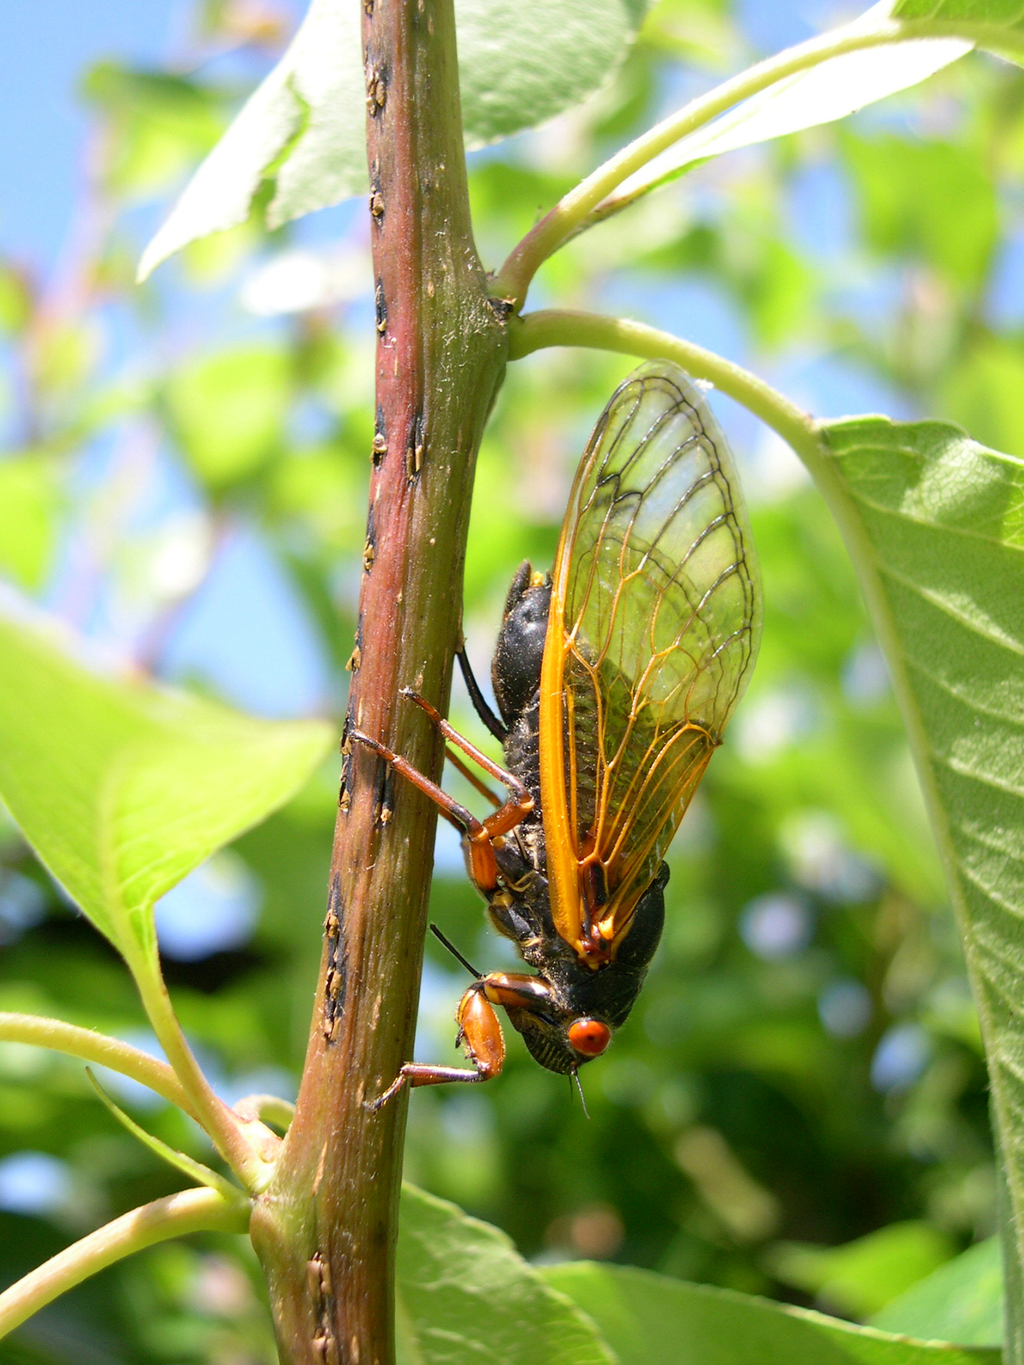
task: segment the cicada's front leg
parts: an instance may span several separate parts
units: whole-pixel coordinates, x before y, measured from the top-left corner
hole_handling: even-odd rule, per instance
[[[456,1016],[459,1028],[458,1039],[474,1069],[419,1063],[406,1063],[397,1078],[370,1107],[375,1111],[407,1085],[411,1087],[452,1083],[479,1083],[500,1075],[505,1057],[505,1046],[499,1021],[494,1006],[516,1009],[535,1007],[541,997],[546,997],[548,987],[538,978],[524,974],[490,973],[472,984],[462,997]]]
[[[480,820],[404,759],[378,741],[353,727],[348,730],[349,738],[372,750],[434,802],[443,816],[463,834],[472,880],[484,896],[489,897],[498,887],[498,872],[494,842],[504,837],[534,809],[534,798],[520,778],[500,767],[462,736],[422,697],[408,689],[403,689],[402,694],[421,708],[445,739],[452,742],[488,773],[508,787],[509,799],[484,820]],[[465,774],[466,768],[459,761],[458,765]]]
[[[437,1085],[452,1082],[479,1083],[498,1075],[504,1063],[505,1046],[499,1021],[491,1002],[486,998],[482,981],[473,984],[463,995],[456,1015],[459,1027],[458,1039],[474,1069],[418,1063],[406,1063],[393,1083],[370,1107],[376,1111],[405,1086]]]

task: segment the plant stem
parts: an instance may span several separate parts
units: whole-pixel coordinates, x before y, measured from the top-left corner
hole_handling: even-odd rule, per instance
[[[139,1082],[195,1118],[196,1114],[189,1099],[171,1068],[165,1063],[122,1041],[54,1019],[0,1011],[0,1040],[34,1045],[65,1053],[106,1067]]]
[[[152,1202],[128,1213],[81,1239],[18,1281],[0,1295],[0,1337],[7,1334],[56,1297],[115,1262],[156,1243],[199,1231],[245,1232],[250,1214],[244,1201],[229,1201],[215,1191],[204,1188],[184,1191]]]
[[[518,359],[539,349],[554,346],[588,347],[652,359],[665,358],[676,362],[693,377],[707,380],[750,410],[785,439],[817,478],[821,472],[822,457],[813,418],[760,378],[741,367],[697,345],[641,323],[579,311],[551,309],[528,313],[510,323],[509,359]]]
[[[511,303],[516,312],[521,307],[537,268],[577,232],[593,209],[629,176],[673,144],[743,100],[780,81],[834,57],[854,51],[933,34],[931,25],[881,21],[870,29],[859,21],[787,49],[749,68],[699,97],[643,134],[569,191],[513,250],[494,280],[493,293]]]
[[[214,1093],[188,1044],[174,1010],[157,962],[141,951],[137,954],[124,950],[125,960],[137,985],[144,1008],[171,1067],[188,1098],[191,1111],[211,1139],[220,1154],[251,1193],[259,1192],[268,1182],[279,1148],[278,1137],[258,1122],[244,1121]]]
[[[372,229],[377,307],[377,421],[348,722],[406,756],[420,771],[439,778],[444,747],[422,713],[398,693],[411,686],[445,711],[460,617],[462,576],[473,469],[482,429],[503,374],[507,332],[491,303],[471,234],[458,90],[453,0],[364,0]],[[435,825],[433,806],[365,749],[347,741],[331,871],[326,934],[309,1046],[296,1110],[273,1181],[255,1207],[251,1233],[267,1275],[281,1358],[288,1365],[389,1365],[393,1358],[394,1249],[406,1106],[404,1095],[375,1113],[369,1108],[411,1056]]]

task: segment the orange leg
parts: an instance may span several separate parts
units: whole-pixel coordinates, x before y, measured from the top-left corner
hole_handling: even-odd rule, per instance
[[[469,837],[475,841],[497,837],[510,831],[534,808],[534,800],[524,783],[515,775],[502,768],[452,727],[429,702],[411,689],[403,688],[400,693],[420,707],[443,736],[460,749],[486,772],[509,789],[510,799],[491,816],[481,822],[487,836],[475,836],[471,831]]]
[[[380,1097],[371,1103],[371,1109],[377,1110],[407,1085],[412,1087],[450,1083],[481,1083],[500,1074],[505,1056],[504,1040],[494,1004],[521,1008],[535,1006],[549,995],[549,988],[538,978],[524,974],[493,973],[478,979],[463,995],[457,1013],[460,1041],[474,1069],[419,1063],[405,1063],[396,1079]]]
[[[509,788],[510,799],[482,822],[406,761],[380,743],[354,728],[348,731],[349,737],[370,748],[434,802],[446,819],[462,831],[467,841],[472,879],[482,894],[489,895],[497,886],[497,866],[494,854],[493,840],[509,832],[535,807],[533,797],[518,777],[500,767],[463,737],[423,698],[406,688],[401,692],[422,708],[442,735]]]
[[[450,747],[446,747],[445,753],[446,759],[470,784],[496,808],[501,807],[503,803],[500,797],[489,788]]]

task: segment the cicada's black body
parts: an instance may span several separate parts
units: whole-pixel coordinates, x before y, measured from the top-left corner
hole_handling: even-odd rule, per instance
[[[487,902],[494,928],[512,940],[536,975],[498,972],[479,975],[463,996],[457,1015],[471,1070],[409,1062],[380,1103],[403,1085],[485,1080],[501,1071],[505,1051],[494,1006],[503,1007],[535,1058],[549,1070],[569,1075],[604,1051],[635,1003],[662,931],[667,870],[663,857],[750,674],[760,637],[760,586],[729,448],[699,393],[675,365],[646,364],[618,388],[597,424],[574,481],[553,570],[547,577],[523,564],[510,589],[491,672],[500,718],[481,696],[463,651],[459,657],[476,710],[504,747],[506,767],[502,769],[456,731],[422,698],[412,695],[448,740],[509,790],[504,805],[448,751],[448,755],[499,807],[482,821],[381,743],[353,729],[349,732],[435,801],[444,816],[462,831],[469,875]]]
[[[638,996],[661,936],[664,918],[664,891],[669,869],[664,863],[639,903],[614,959],[594,968],[581,962],[579,955],[556,931],[551,912],[541,800],[540,765],[540,678],[551,597],[550,581],[537,582],[529,563],[523,563],[511,585],[492,666],[492,684],[503,724],[503,734],[485,711],[483,719],[503,740],[507,769],[521,780],[534,800],[534,806],[495,853],[503,888],[489,903],[490,918],[496,930],[514,941],[525,962],[537,969],[549,991],[524,1009],[505,1008],[514,1027],[521,1033],[534,1059],[552,1071],[568,1074],[592,1057],[572,1047],[566,1031],[575,1020],[590,1019],[616,1029],[625,1022]]]

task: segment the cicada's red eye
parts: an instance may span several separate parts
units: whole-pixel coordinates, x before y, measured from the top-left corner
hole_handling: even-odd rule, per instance
[[[592,1019],[578,1019],[568,1029],[569,1042],[576,1051],[587,1057],[595,1057],[603,1054],[611,1039],[611,1030],[605,1023]]]

